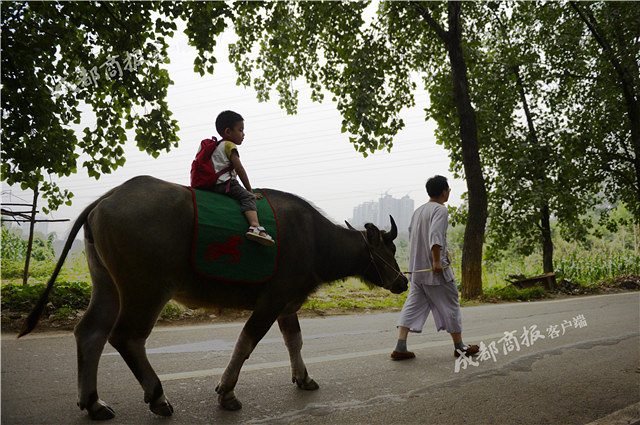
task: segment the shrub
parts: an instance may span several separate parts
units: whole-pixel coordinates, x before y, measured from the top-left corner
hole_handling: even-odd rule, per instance
[[[1,306],[2,310],[8,310],[22,312],[29,312],[44,289],[44,285],[42,284],[31,285],[13,284],[7,284],[2,286]]]
[[[22,236],[20,230],[7,227],[3,222],[2,226],[1,253],[2,259],[7,259],[19,261],[25,261],[28,242]],[[49,261],[55,259],[54,241],[56,236],[54,232],[46,236],[46,241],[43,235],[39,234],[35,234],[32,243],[31,259],[37,261]]]
[[[70,319],[73,315],[74,317],[75,310],[71,307],[68,305],[63,305],[63,306],[56,310],[54,314],[54,319],[57,320],[65,320]]]
[[[56,263],[49,261],[34,261],[36,262],[31,262],[29,270],[29,276],[37,278],[41,278],[48,279],[52,275],[55,268]]]
[[[503,300],[515,300],[528,301],[534,299],[538,299],[545,298],[547,295],[545,289],[541,286],[537,286],[530,288],[519,289],[511,285],[509,285],[498,289],[494,287],[485,289],[485,296],[488,298],[497,298]]]
[[[1,267],[2,265],[1,275],[2,279],[20,279],[23,277],[24,261],[13,260],[9,259],[2,259]],[[52,274],[55,268],[55,263],[51,261],[30,261],[29,276],[36,278],[44,278],[48,279]]]
[[[160,314],[160,318],[165,320],[170,319],[176,319],[180,318],[183,312],[185,312],[185,308],[173,301],[169,301],[165,306]]]
[[[1,275],[2,279],[18,279],[23,277],[24,262],[16,260],[6,258],[2,258],[1,263]]]
[[[63,282],[58,283],[55,288],[49,299],[52,304],[57,307],[67,306],[74,309],[86,309],[90,301],[92,288],[90,284],[86,282]]]
[[[1,231],[1,257],[3,261],[3,269],[4,267],[4,259],[8,260],[23,261],[26,255],[27,247],[27,241],[23,239],[20,230],[7,227],[4,222],[2,222]]]
[[[29,312],[33,307],[46,287],[44,283],[38,283],[31,285],[26,285],[9,283],[2,286],[2,290],[1,305],[2,309],[20,312]],[[67,282],[63,281],[56,284],[53,291],[50,295],[49,302],[57,309],[65,307],[72,309],[86,309],[89,303],[91,294],[91,284],[84,282]]]
[[[558,259],[555,265],[556,271],[559,277],[584,284],[591,284],[605,279],[614,278],[619,275],[632,274],[640,274],[640,255],[633,252],[610,252],[606,253],[588,252],[574,252],[567,256]]]

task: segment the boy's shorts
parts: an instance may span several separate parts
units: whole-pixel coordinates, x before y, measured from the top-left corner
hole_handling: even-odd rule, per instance
[[[234,199],[238,200],[241,204],[241,210],[243,213],[247,211],[257,211],[255,195],[241,186],[236,179],[232,179],[230,183],[229,189],[226,193],[228,181],[223,183],[216,184],[213,189],[214,192],[224,194]]]

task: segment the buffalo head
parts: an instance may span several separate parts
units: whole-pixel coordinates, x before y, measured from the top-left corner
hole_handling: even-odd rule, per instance
[[[366,283],[385,288],[395,294],[401,293],[407,290],[408,286],[408,280],[402,273],[395,259],[396,248],[393,241],[397,236],[397,226],[393,218],[390,215],[391,227],[391,231],[380,231],[374,224],[370,223],[365,224],[365,232],[363,232],[370,258],[370,262],[362,276]],[[349,223],[346,223],[350,229],[355,230]]]

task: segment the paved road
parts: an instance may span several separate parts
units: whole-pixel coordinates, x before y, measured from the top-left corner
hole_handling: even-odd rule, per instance
[[[243,324],[227,324],[187,327],[160,327],[153,331],[147,345],[150,358],[176,411],[170,419],[156,418],[142,401],[142,391],[122,359],[108,346],[102,358],[98,381],[100,396],[115,409],[117,416],[110,424],[474,424],[585,424],[640,401],[640,292],[542,302],[505,304],[463,308],[464,340],[496,349],[495,356],[472,364],[455,363],[448,334],[434,331],[431,317],[422,335],[410,335],[409,346],[418,354],[416,359],[397,363],[388,359],[396,337],[395,323],[397,313],[302,320],[305,339],[304,354],[310,374],[320,383],[318,392],[301,392],[290,381],[288,357],[276,326],[271,330],[245,365],[236,391],[245,408],[231,413],[218,408],[214,389]],[[37,333],[19,340],[8,334],[2,334],[2,424],[84,424],[91,422],[76,408],[75,343],[70,333]]]

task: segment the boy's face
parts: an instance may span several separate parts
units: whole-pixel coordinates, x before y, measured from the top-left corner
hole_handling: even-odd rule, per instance
[[[236,144],[236,145],[240,145],[244,138],[244,121],[236,122],[233,128],[226,128],[224,134],[224,138]]]

